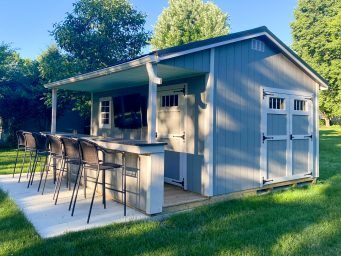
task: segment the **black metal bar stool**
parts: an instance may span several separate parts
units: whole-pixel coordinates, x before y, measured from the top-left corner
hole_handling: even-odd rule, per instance
[[[60,138],[63,148],[63,153],[64,165],[62,169],[61,168],[61,173],[60,177],[57,181],[56,187],[57,189],[57,193],[55,199],[55,204],[57,204],[57,202],[64,172],[65,171],[66,171],[67,177],[67,184],[69,189],[70,189],[71,179],[71,168],[69,168],[72,163],[72,165],[76,165],[78,166],[75,183],[70,203],[69,207],[69,211],[70,210],[74,195],[76,185],[78,180],[81,164],[81,159],[79,145],[78,140],[73,138],[66,137],[62,137]]]
[[[52,167],[53,169],[53,178],[55,184],[57,179],[56,176],[56,171],[61,169],[60,167],[58,170],[58,166],[57,161],[60,161],[60,166],[64,165],[63,164],[63,152],[62,145],[61,141],[58,136],[48,134],[50,135],[46,135],[47,137],[47,141],[49,149],[49,157],[47,165],[46,165],[44,182],[42,192],[42,194],[44,194],[47,178],[49,172]],[[41,175],[41,179],[43,178]]]
[[[20,151],[25,152],[25,138],[23,134],[24,131],[20,130],[16,132],[17,142],[16,156],[15,165],[13,171],[13,179],[16,172],[16,168],[17,166],[19,153]],[[26,154],[23,155],[23,160],[21,168],[22,170],[24,163],[24,157]]]
[[[122,193],[123,197],[124,212],[124,216],[126,216],[126,171],[124,165],[113,163],[108,163],[99,159],[99,154],[101,153],[104,155],[106,151],[95,143],[84,139],[79,139],[79,143],[80,147],[82,165],[81,172],[80,176],[78,180],[75,195],[71,216],[73,216],[77,199],[78,192],[80,185],[81,178],[83,175],[85,169],[96,171],[96,178],[90,177],[89,181],[94,182],[95,184],[93,192],[89,211],[87,221],[89,223],[90,218],[97,187],[97,183],[102,185],[102,203],[106,209],[106,201],[105,190],[107,189],[121,193]],[[111,186],[105,186],[110,184],[105,183],[105,175],[106,171],[116,171],[120,169],[122,170],[122,189],[116,189]],[[102,173],[102,182],[99,182],[99,177],[101,171]]]

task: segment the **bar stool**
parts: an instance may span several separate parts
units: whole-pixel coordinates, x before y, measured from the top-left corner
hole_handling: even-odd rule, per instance
[[[17,142],[16,156],[15,165],[13,171],[13,179],[15,174],[18,161],[19,151],[21,151],[25,152],[25,138],[22,130],[19,130],[16,132]],[[24,162],[25,161],[24,156],[27,154],[24,154],[21,169],[23,168]]]
[[[74,195],[74,193],[78,178],[80,170],[81,164],[81,158],[80,154],[79,143],[77,139],[66,137],[62,137],[60,138],[63,148],[63,154],[64,164],[62,170],[61,168],[61,173],[56,185],[56,191],[55,204],[57,204],[57,202],[61,186],[61,185],[64,172],[65,170],[67,174],[67,184],[69,189],[70,189],[71,173],[70,167],[69,169],[70,164],[77,165],[78,167],[75,184],[74,187],[69,207],[69,211],[70,210]]]
[[[39,133],[32,133],[32,135],[35,141],[36,146],[34,154],[35,154],[34,163],[33,162],[33,167],[31,170],[28,184],[27,188],[28,187],[33,184],[33,182],[38,163],[40,163],[40,170],[42,174],[43,174],[46,167],[48,156],[49,155],[46,135]],[[40,186],[40,182],[39,181],[39,185],[38,190]]]
[[[108,189],[121,193],[122,193],[123,197],[124,212],[124,216],[126,216],[126,176],[125,161],[123,156],[123,165],[114,163],[108,163],[103,161],[99,159],[99,153],[105,154],[107,151],[93,142],[83,139],[79,139],[80,150],[81,154],[81,165],[82,163],[81,173],[77,183],[77,185],[71,216],[73,216],[77,199],[78,192],[80,184],[81,178],[83,175],[85,169],[88,169],[96,171],[96,178],[90,177],[90,181],[95,183],[95,186],[93,192],[89,211],[87,221],[88,224],[89,222],[92,210],[94,198],[96,193],[97,184],[102,184],[102,202],[105,210],[106,206],[106,201],[105,190]],[[122,188],[121,190],[106,186],[105,177],[106,171],[116,171],[120,169],[122,170]],[[100,172],[102,172],[102,182],[98,182],[99,178]]]
[[[23,134],[25,142],[25,151],[23,165],[21,169],[18,181],[19,183],[21,180],[22,173],[23,171],[23,167],[25,163],[26,152],[29,152],[30,157],[28,170],[27,173],[27,178],[29,177],[29,173],[30,174],[33,167],[32,165],[34,164],[35,164],[36,152],[36,141],[32,133],[30,132],[26,132],[26,130]],[[33,164],[32,163],[32,157],[33,159]]]
[[[57,179],[56,176],[56,171],[61,169],[60,167],[58,170],[57,160],[60,161],[60,166],[64,165],[63,164],[63,150],[61,141],[58,136],[48,134],[47,137],[47,141],[49,149],[49,157],[46,169],[44,181],[42,192],[43,195],[44,193],[48,174],[51,168],[53,168],[53,178],[55,184]],[[43,178],[41,175],[41,179]]]

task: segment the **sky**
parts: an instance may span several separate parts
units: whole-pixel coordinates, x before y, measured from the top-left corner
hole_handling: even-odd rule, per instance
[[[53,28],[53,24],[63,20],[66,12],[71,12],[74,0],[0,0],[0,42],[11,43],[12,47],[18,51],[22,57],[34,59],[44,51],[48,46],[54,42],[53,38],[49,33]],[[297,0],[213,0],[223,11],[229,14],[229,21],[231,28],[231,32],[236,32],[262,26],[266,26],[285,43],[290,46],[292,42],[290,24],[293,20],[293,11],[297,4]],[[159,15],[164,8],[168,6],[168,0],[130,0],[136,9],[141,11],[147,15],[146,24],[146,30],[152,31]]]

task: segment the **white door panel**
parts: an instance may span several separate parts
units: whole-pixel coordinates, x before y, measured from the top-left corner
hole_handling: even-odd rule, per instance
[[[305,96],[299,95],[295,92],[268,88],[263,90],[261,127],[262,131],[261,160],[261,184],[266,184],[290,179],[301,176],[311,175],[312,171],[312,102],[312,98]]]
[[[182,187],[187,190],[187,166],[186,143],[185,123],[186,109],[186,85],[182,84],[183,85],[167,86],[158,90],[158,95],[157,127],[157,140],[168,143],[165,147],[165,181],[172,184]]]

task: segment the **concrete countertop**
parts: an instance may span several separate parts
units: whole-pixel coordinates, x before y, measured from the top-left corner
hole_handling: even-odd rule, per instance
[[[142,140],[126,139],[117,138],[111,137],[93,136],[81,134],[65,133],[60,133],[58,132],[54,135],[60,136],[64,136],[76,138],[86,139],[94,142],[105,149],[114,150],[130,153],[142,154],[146,154],[163,153],[164,151],[164,146],[168,143],[162,142],[150,142]],[[43,134],[52,134],[49,132],[43,132]]]

